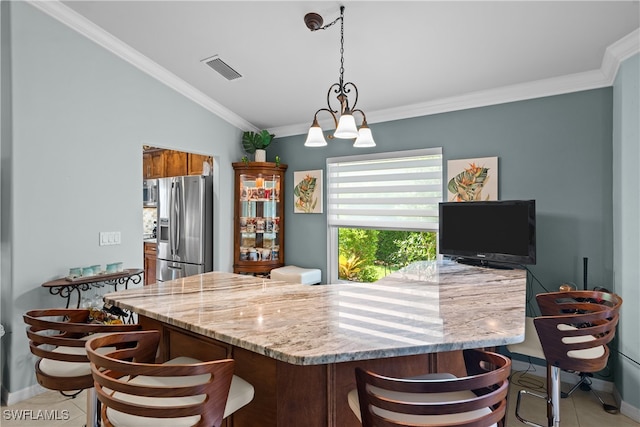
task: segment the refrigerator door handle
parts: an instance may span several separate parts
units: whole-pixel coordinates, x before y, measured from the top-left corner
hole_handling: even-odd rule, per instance
[[[173,180],[171,183],[170,195],[169,208],[169,238],[171,257],[175,256],[175,223],[176,219],[175,218],[175,183]]]
[[[183,268],[169,265],[168,268],[168,269],[173,270],[180,270]]]
[[[169,194],[169,248],[171,257],[173,257],[173,204],[174,200],[173,191],[173,182],[171,182],[171,184]]]
[[[183,192],[180,183],[180,181],[176,181],[176,189],[175,187],[176,194],[175,209],[176,213],[176,217],[175,228],[176,232],[174,237],[175,247],[175,255],[178,255],[180,248],[180,239],[182,231],[181,228],[181,224],[183,220],[181,216],[181,206],[183,202]]]

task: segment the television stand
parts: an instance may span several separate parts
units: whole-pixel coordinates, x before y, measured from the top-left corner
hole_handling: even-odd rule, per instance
[[[513,265],[502,263],[476,259],[466,258],[458,258],[454,260],[461,264],[469,265],[474,266],[486,268],[499,269],[506,270],[510,270],[515,269]]]

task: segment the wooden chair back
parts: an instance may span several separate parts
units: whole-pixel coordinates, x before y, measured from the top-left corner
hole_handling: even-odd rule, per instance
[[[386,377],[356,367],[356,378],[361,417],[363,427],[384,427],[414,425],[418,426],[438,426],[443,421],[431,423],[427,420],[409,424],[404,421],[392,420],[381,415],[381,409],[399,414],[418,415],[438,415],[467,413],[477,411],[455,421],[448,420],[446,426],[486,427],[496,424],[503,424],[506,410],[511,360],[499,354],[480,350],[463,350],[467,373],[467,377],[446,379],[409,379]],[[396,392],[418,394],[424,395],[410,400],[394,393]],[[428,397],[439,393],[439,397]]]
[[[87,342],[87,351],[91,364],[97,395],[102,404],[102,421],[106,427],[113,427],[112,421],[108,417],[109,408],[123,413],[141,417],[169,418],[201,416],[194,426],[216,427],[221,425],[234,370],[234,359],[227,359],[189,364],[154,364],[160,336],[158,330],[145,331],[122,333],[93,338]],[[204,381],[198,378],[197,383],[187,380],[181,383],[186,385],[164,385],[162,379],[168,377],[198,377],[205,377]],[[162,399],[172,397],[204,397],[188,403],[183,402],[178,405]],[[140,396],[157,399],[164,403],[157,406],[142,403],[130,396]],[[116,347],[114,351],[101,355],[97,350],[104,347]],[[143,377],[152,378],[152,381],[141,380]]]
[[[539,294],[536,297],[542,316],[534,319],[534,323],[548,364],[562,369],[583,372],[596,372],[602,370],[606,366],[609,354],[608,343],[615,337],[615,328],[619,319],[619,310],[623,300],[616,294],[597,291],[569,291]]]
[[[24,322],[28,325],[27,334],[31,353],[41,358],[36,362],[36,378],[39,384],[48,389],[61,391],[78,390],[94,387],[91,372],[87,368],[87,374],[76,376],[54,376],[41,370],[40,365],[43,358],[61,362],[67,362],[86,363],[88,368],[89,361],[84,349],[87,337],[96,334],[137,330],[141,327],[136,324],[98,324],[88,323],[90,314],[88,309],[61,309],[30,310],[23,315]]]

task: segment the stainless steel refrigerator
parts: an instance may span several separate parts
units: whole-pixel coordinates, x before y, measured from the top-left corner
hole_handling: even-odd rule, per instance
[[[212,176],[184,176],[158,179],[157,268],[156,281],[162,282],[212,271],[213,265],[213,195]]]

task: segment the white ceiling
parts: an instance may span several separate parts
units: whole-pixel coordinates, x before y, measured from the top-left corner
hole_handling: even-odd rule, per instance
[[[459,100],[480,97],[501,99],[502,94],[524,88],[540,92],[536,96],[604,85],[601,70],[605,66],[605,49],[639,28],[639,1],[555,1],[551,2],[499,1],[444,2],[424,1],[342,1],[66,1],[52,5],[38,7],[52,10],[93,38],[108,40],[105,35],[95,36],[96,28],[67,9],[71,8],[125,44],[112,39],[102,44],[135,62],[141,60],[154,73],[222,115],[227,120],[244,129],[267,128],[281,136],[306,132],[316,110],[326,106],[326,96],[330,85],[339,79],[340,23],[322,31],[310,32],[302,21],[307,12],[319,12],[327,23],[339,16],[339,5],[345,5],[345,80],[354,82],[360,90],[358,106],[366,112],[369,123],[447,110]],[[200,61],[218,55],[244,77],[229,82]]]

